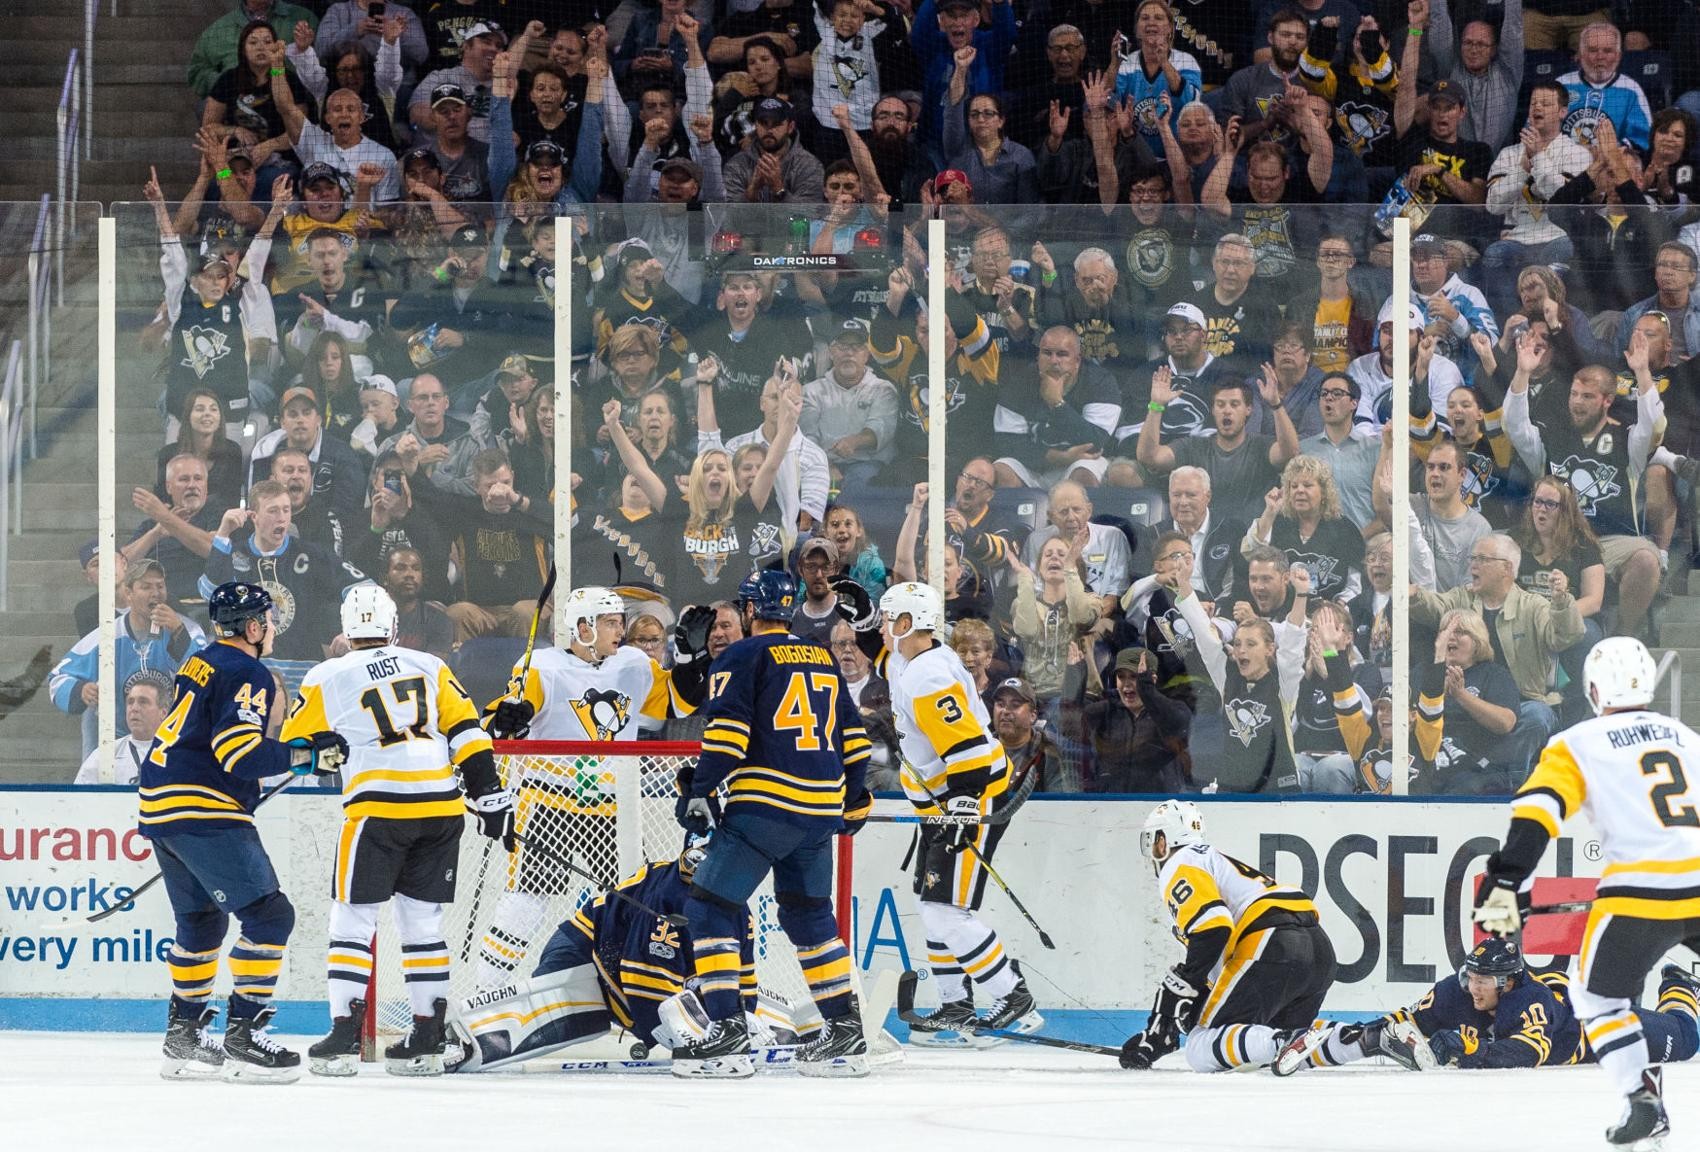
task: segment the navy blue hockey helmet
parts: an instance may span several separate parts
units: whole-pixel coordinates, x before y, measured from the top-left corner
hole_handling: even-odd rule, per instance
[[[764,570],[750,574],[739,586],[737,598],[740,605],[750,605],[756,619],[789,623],[794,615],[797,599],[797,587],[795,579],[787,572],[775,570]]]
[[[1490,937],[1478,944],[1466,958],[1459,974],[1460,985],[1468,992],[1468,978],[1472,973],[1494,979],[1497,987],[1504,990],[1511,979],[1522,976],[1527,968],[1520,947],[1512,940]]]
[[[208,598],[208,615],[218,634],[227,637],[242,635],[247,621],[251,619],[262,619],[271,613],[273,606],[272,598],[264,588],[256,584],[237,581],[230,581],[218,586]]]
[[[697,868],[706,857],[708,844],[711,838],[711,833],[701,834],[686,832],[682,849],[677,859],[677,869],[682,879],[688,882],[692,879]]]

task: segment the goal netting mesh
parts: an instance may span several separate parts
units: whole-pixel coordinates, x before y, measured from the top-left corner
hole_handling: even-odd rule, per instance
[[[516,793],[516,831],[527,843],[512,854],[468,828],[461,841],[456,897],[444,916],[444,932],[451,954],[450,1001],[505,982],[510,975],[529,976],[554,929],[607,886],[647,862],[676,857],[684,838],[674,816],[678,770],[695,762],[700,747],[696,743],[498,741],[496,759],[505,784]],[[387,909],[380,915],[368,1027],[368,1053],[407,1031],[413,1018],[400,966],[400,947]],[[759,984],[795,1004],[810,1000],[792,945],[779,926],[770,877],[751,901]],[[840,836],[836,863],[840,928],[848,924],[849,839]],[[561,867],[559,860],[570,860],[583,874]]]

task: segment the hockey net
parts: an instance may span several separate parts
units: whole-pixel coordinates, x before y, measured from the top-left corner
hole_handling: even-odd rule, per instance
[[[496,759],[505,784],[516,792],[516,832],[527,842],[510,856],[500,845],[468,830],[461,840],[456,900],[444,913],[444,934],[451,953],[450,1002],[513,977],[529,977],[553,931],[609,884],[636,871],[643,863],[676,857],[684,841],[674,814],[679,769],[695,764],[700,746],[693,742],[612,742],[513,741],[496,743]],[[387,909],[380,915],[367,1026],[366,1057],[374,1060],[384,1044],[406,1033],[413,1018],[402,973],[400,945]],[[758,984],[797,1005],[810,999],[792,944],[779,927],[770,877],[750,902],[754,925]],[[842,937],[849,941],[851,840],[837,837],[835,903]],[[547,856],[569,860],[590,877],[564,869]]]

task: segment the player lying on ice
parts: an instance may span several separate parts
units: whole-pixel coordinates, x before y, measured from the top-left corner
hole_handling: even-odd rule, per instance
[[[678,859],[647,864],[615,886],[630,899],[605,892],[555,929],[531,977],[473,994],[451,1006],[449,1022],[462,1054],[448,1063],[450,1072],[487,1071],[507,1067],[603,1036],[616,1025],[646,1049],[675,1047],[683,1039],[666,1020],[706,1019],[694,991],[685,987],[695,970],[690,930],[669,920],[684,911],[692,876],[706,853],[704,839],[690,838]],[[740,982],[750,1034],[766,1048],[793,1047],[798,1040],[786,1005],[756,992],[751,928],[746,922]]]
[[[1440,980],[1417,1004],[1368,1022],[1323,1026],[1319,1041],[1308,1054],[1296,1046],[1283,1053],[1275,1069],[1278,1075],[1308,1067],[1327,1067],[1382,1054],[1413,1070],[1449,1065],[1465,1068],[1510,1068],[1592,1063],[1596,1060],[1570,1004],[1570,980],[1563,968],[1529,968],[1516,942],[1489,937],[1475,947],[1456,976]],[[1655,1063],[1676,1062],[1693,1058],[1699,1045],[1700,981],[1672,963],[1663,968],[1656,1009],[1635,1009]]]

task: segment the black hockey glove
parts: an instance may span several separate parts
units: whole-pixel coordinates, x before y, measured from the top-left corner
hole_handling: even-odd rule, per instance
[[[1156,1034],[1149,1029],[1132,1035],[1123,1045],[1119,1057],[1121,1068],[1133,1070],[1149,1070],[1157,1060],[1174,1051],[1178,1046],[1178,1041],[1172,1032]]]
[[[721,821],[721,812],[718,800],[714,797],[694,797],[683,794],[675,801],[675,817],[680,826],[693,835],[701,836],[709,834]]]
[[[873,798],[870,792],[864,789],[859,796],[846,803],[843,815],[843,834],[853,836],[862,830],[873,808]]]
[[[1466,1043],[1459,1031],[1454,1029],[1440,1030],[1427,1038],[1428,1045],[1437,1065],[1444,1066],[1457,1064],[1468,1051]]]
[[[521,740],[529,733],[531,721],[535,715],[535,708],[529,701],[504,699],[497,703],[488,725],[489,734],[496,740]]]
[[[716,609],[702,605],[692,605],[687,607],[676,625],[673,637],[675,662],[679,664],[689,664],[708,657],[708,637],[717,616]]]
[[[515,807],[513,793],[504,789],[475,798],[468,797],[467,804],[479,822],[479,834],[501,842],[505,850],[512,853],[516,847],[515,830]]]
[[[1200,1006],[1200,990],[1195,987],[1182,975],[1178,966],[1167,971],[1160,986],[1152,1014],[1153,1021],[1163,1020],[1168,1026],[1167,1030],[1183,1032],[1190,1031],[1196,1022]]]
[[[953,854],[966,850],[980,831],[979,821],[983,820],[978,796],[967,793],[949,793],[941,800],[942,811],[948,816],[970,818],[974,823],[963,822],[945,826],[943,844],[946,851]]]
[[[878,623],[876,607],[866,591],[858,582],[847,576],[837,576],[830,581],[830,585],[837,596],[835,611],[857,632],[865,632],[876,628]]]
[[[349,750],[347,742],[338,732],[317,732],[308,737],[290,741],[290,771],[297,776],[306,776],[316,774],[332,775],[338,771],[347,758]]]

